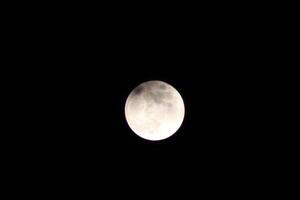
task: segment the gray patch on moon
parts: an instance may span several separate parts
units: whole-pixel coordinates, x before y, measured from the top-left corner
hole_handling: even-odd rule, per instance
[[[172,99],[173,97],[172,92],[170,92],[167,85],[163,83],[159,83],[154,81],[149,81],[138,86],[133,90],[131,94],[131,98],[136,99],[138,103],[139,99],[139,98],[143,98],[146,102],[147,106],[146,110],[151,109],[155,104],[160,105],[162,105],[170,109],[174,106],[169,102],[170,97]],[[135,108],[135,103],[133,105]]]
[[[170,92],[163,92],[157,91],[155,92],[149,91],[149,96],[155,103],[160,104],[164,103],[164,100],[170,97],[171,96]]]
[[[160,87],[159,85],[160,89],[165,90],[167,88],[165,84],[160,84]]]
[[[132,97],[134,97],[134,96],[143,94],[143,93],[145,89],[143,85],[139,85],[139,86],[135,88],[132,92]]]
[[[152,100],[154,100],[155,103],[160,104],[162,103],[163,99],[163,93],[157,93],[149,92],[149,96],[150,96]]]
[[[173,105],[172,103],[166,103],[167,107],[171,108]]]

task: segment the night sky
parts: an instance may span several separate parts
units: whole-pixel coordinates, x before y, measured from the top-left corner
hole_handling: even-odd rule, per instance
[[[158,181],[156,187],[161,189],[167,185],[180,185],[190,183],[189,179],[198,182],[200,188],[213,191],[213,188],[243,188],[240,183],[259,184],[269,172],[269,160],[273,158],[270,152],[271,134],[266,126],[270,112],[269,103],[266,97],[270,91],[270,85],[266,77],[273,75],[267,63],[269,55],[265,48],[270,46],[263,22],[254,24],[255,18],[239,17],[241,13],[233,14],[202,9],[202,12],[186,12],[185,17],[165,15],[161,17],[150,17],[140,18],[134,15],[125,17],[87,12],[84,18],[79,16],[71,19],[67,16],[55,19],[43,19],[38,33],[33,34],[36,42],[30,54],[37,58],[31,63],[34,67],[26,70],[32,77],[27,80],[31,86],[26,95],[32,94],[36,97],[31,103],[35,107],[32,120],[36,125],[30,136],[26,138],[33,145],[28,145],[29,152],[24,153],[26,163],[30,166],[35,163],[31,170],[41,175],[41,179],[50,178],[55,184],[64,183],[73,184],[85,182],[96,187],[102,180],[115,180],[113,184],[127,184],[133,180],[135,186],[143,185],[151,181]],[[169,83],[179,91],[185,103],[185,117],[181,128],[171,137],[163,141],[153,142],[144,140],[133,133],[127,124],[124,113],[125,101],[132,89],[141,83],[150,80],[159,80]],[[187,182],[178,182],[177,178],[183,178]]]
[[[128,38],[125,44],[116,42],[110,53],[99,51],[91,56],[88,52],[81,58],[74,56],[73,64],[67,70],[63,70],[59,84],[54,86],[58,88],[59,94],[55,100],[53,118],[54,130],[50,133],[53,143],[59,147],[53,151],[58,155],[58,160],[68,166],[73,166],[76,162],[79,168],[92,171],[105,166],[108,171],[114,169],[117,173],[126,174],[123,170],[128,168],[141,175],[149,170],[153,173],[163,174],[164,170],[171,169],[183,174],[191,172],[202,175],[204,179],[219,176],[239,176],[244,173],[248,176],[255,172],[258,163],[264,161],[263,146],[265,138],[260,128],[261,118],[258,105],[261,99],[256,94],[262,90],[258,84],[259,70],[253,67],[253,61],[242,51],[232,42],[223,44],[216,36],[201,35],[202,41],[189,40],[186,35],[184,42],[168,34],[168,40],[163,37],[148,38],[138,37],[135,42]],[[171,84],[178,90],[184,99],[186,112],[183,124],[175,135],[163,141],[152,142],[141,139],[132,132],[128,126],[124,114],[124,108],[126,99],[131,90],[139,84],[149,80],[161,80]],[[219,51],[227,45],[226,50]]]

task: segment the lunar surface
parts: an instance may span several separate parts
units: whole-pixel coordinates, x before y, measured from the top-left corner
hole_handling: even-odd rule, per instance
[[[173,87],[167,83],[160,81],[151,81],[145,82],[137,86],[129,95],[126,102],[125,107],[125,116],[128,124],[131,129],[135,133],[139,136],[145,139],[154,141],[161,140],[165,139],[173,135],[180,127],[182,123],[184,118],[185,110],[184,103],[182,98],[178,91]]]

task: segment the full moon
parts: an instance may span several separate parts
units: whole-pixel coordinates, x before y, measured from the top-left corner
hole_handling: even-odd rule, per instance
[[[155,80],[153,81],[148,81],[141,84],[134,88],[127,98],[125,106],[125,116],[128,124],[132,131],[139,136],[144,139],[154,141],[162,140],[167,138],[173,135],[180,127],[183,121],[185,113],[185,109],[183,100],[181,96],[177,90],[169,84],[162,81]]]

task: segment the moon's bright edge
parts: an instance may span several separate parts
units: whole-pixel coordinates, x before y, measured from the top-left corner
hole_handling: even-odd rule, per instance
[[[167,83],[160,81],[154,80],[156,81],[148,81],[141,84],[134,88],[127,98],[125,106],[125,116],[128,124],[132,131],[142,138],[153,141],[162,140],[167,138],[173,135],[180,127],[183,121],[185,113],[185,108],[183,100],[180,94],[174,87]]]

